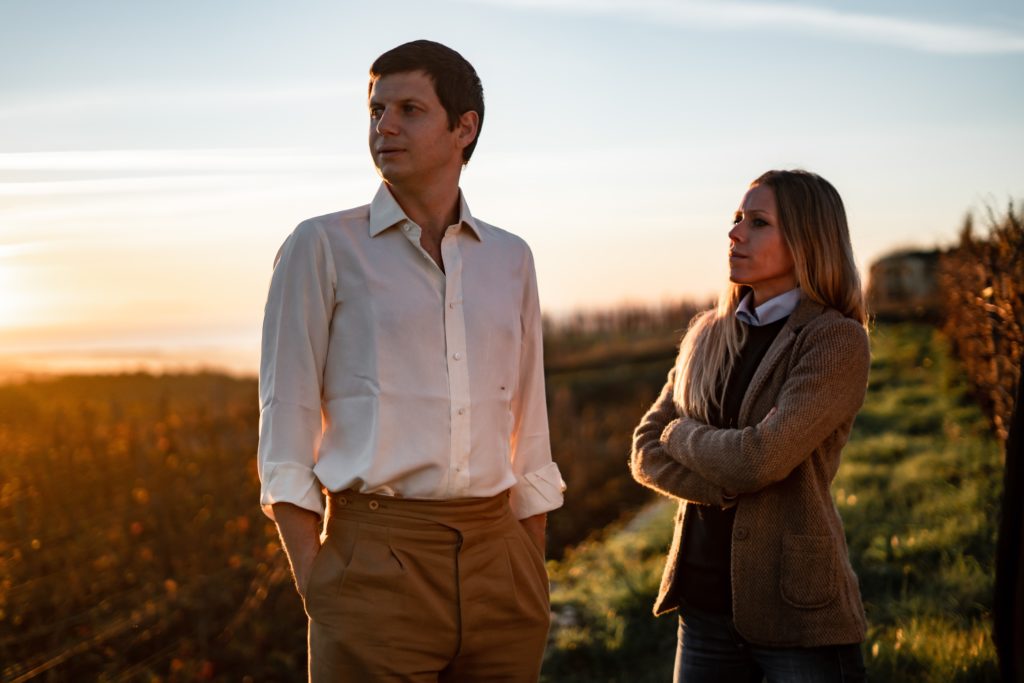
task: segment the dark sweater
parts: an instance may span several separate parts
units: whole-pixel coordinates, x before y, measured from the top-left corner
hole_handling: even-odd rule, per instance
[[[682,571],[676,572],[677,582],[676,589],[682,603],[703,610],[726,614],[731,613],[732,601],[730,572],[732,531],[736,507],[722,508],[714,506],[694,506],[694,512],[687,517],[680,560]],[[719,413],[710,415],[712,426],[720,428],[736,428],[743,397],[758,366],[787,319],[783,319],[763,326],[747,326],[747,337],[726,384],[723,404]]]

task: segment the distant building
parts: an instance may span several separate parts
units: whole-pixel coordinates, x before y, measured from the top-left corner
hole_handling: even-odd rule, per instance
[[[940,255],[939,250],[903,250],[884,256],[871,265],[868,278],[867,301],[869,312],[879,320],[928,320],[935,321],[940,318],[941,304],[937,275]]]

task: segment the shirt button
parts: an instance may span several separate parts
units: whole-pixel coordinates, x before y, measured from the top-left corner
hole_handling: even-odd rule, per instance
[[[405,232],[409,232],[412,230],[412,226],[410,224],[406,223],[403,227],[403,229]]]
[[[747,539],[749,533],[747,528],[743,527],[736,527],[734,530],[734,538],[741,541]]]
[[[371,500],[370,502],[369,500],[368,506],[370,510],[377,510],[379,507],[379,502],[375,500]]]
[[[448,305],[450,309],[454,309],[456,305],[455,304],[454,302],[450,302]]]
[[[462,356],[461,352],[454,352],[453,357],[456,361],[461,360]]]
[[[464,415],[466,411],[466,409],[464,408],[459,408],[457,412],[458,412],[459,415]]]

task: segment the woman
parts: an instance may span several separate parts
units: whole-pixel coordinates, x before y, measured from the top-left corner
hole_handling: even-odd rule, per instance
[[[829,493],[842,450],[865,394],[870,359],[864,306],[842,201],[830,182],[806,171],[769,171],[753,182],[738,208],[729,237],[730,286],[716,308],[695,318],[681,343],[678,359],[660,395],[635,431],[631,463],[634,479],[680,502],[674,536],[654,612],[681,610],[675,680],[690,683],[709,681],[853,681],[865,679],[861,650],[866,624],[856,577],[850,565],[842,525]]]

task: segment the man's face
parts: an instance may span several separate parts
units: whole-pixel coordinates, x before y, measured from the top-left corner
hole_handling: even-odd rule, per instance
[[[447,114],[436,93],[432,80],[424,71],[389,74],[376,80],[372,86],[369,98],[370,127],[369,132],[369,145],[372,157],[380,175],[391,185],[421,185],[437,177],[444,177],[453,172],[457,173],[462,164],[462,150],[472,139],[468,134],[475,135],[475,124],[469,132],[465,122],[470,113],[465,114],[453,130],[449,130]]]

